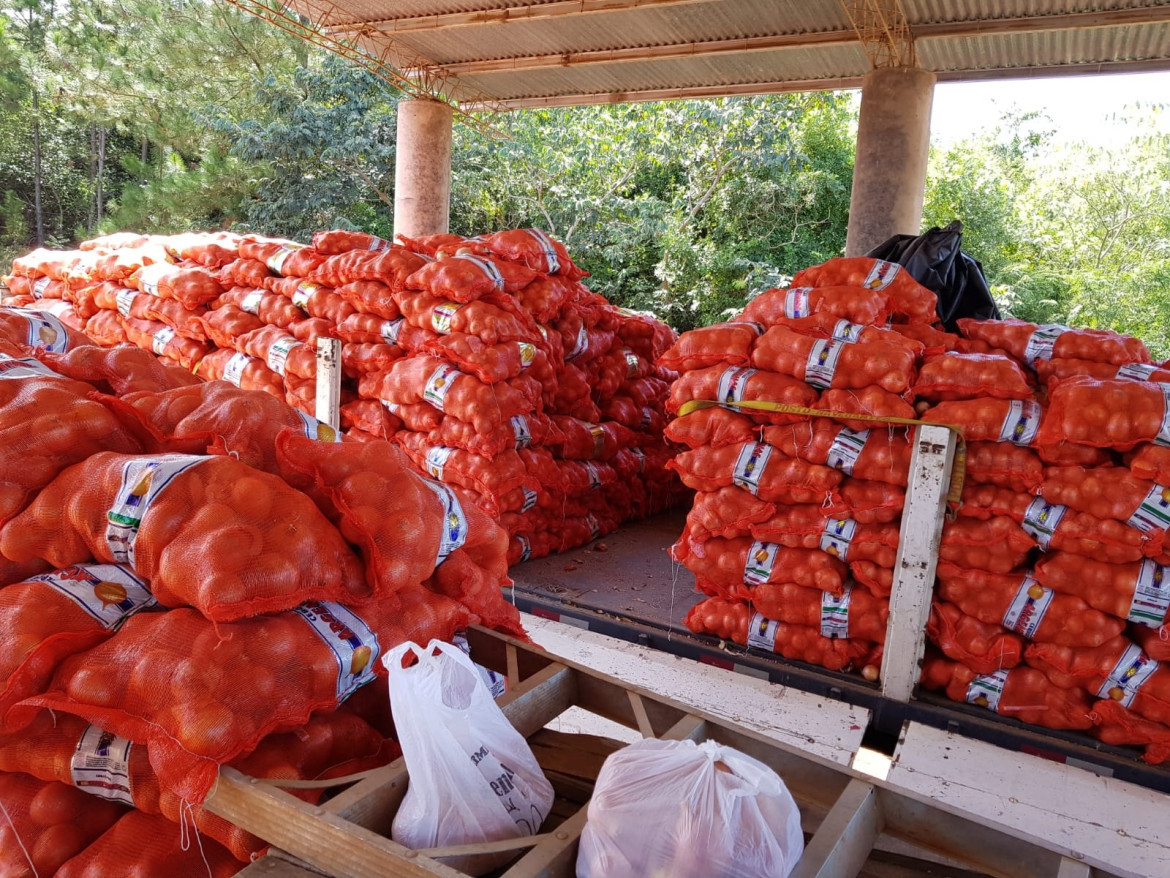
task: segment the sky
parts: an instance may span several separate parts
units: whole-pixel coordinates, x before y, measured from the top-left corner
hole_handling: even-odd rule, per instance
[[[1116,145],[1142,130],[1142,125],[1152,120],[1162,132],[1170,132],[1170,72],[1136,74],[1119,74],[963,83],[943,83],[936,86],[931,118],[932,143],[941,148],[996,126],[1002,113],[1013,108],[1046,112],[1053,120],[1054,140],[1066,142],[1084,141],[1101,146]],[[1164,105],[1161,113],[1156,110],[1157,105]]]

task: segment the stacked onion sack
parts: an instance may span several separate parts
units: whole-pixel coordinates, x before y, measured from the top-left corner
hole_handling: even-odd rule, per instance
[[[921,419],[958,428],[966,440],[965,482],[957,514],[945,521],[922,685],[1023,721],[1053,728],[1089,730],[1109,743],[1147,745],[1146,759],[1162,762],[1170,753],[1157,659],[1168,656],[1163,536],[1170,519],[1170,468],[1165,391],[1155,382],[1170,375],[1152,365],[1142,342],[1105,331],[1036,326],[1018,321],[961,321],[962,336],[933,327],[933,299],[895,266],[870,259],[844,259],[803,271],[788,290],[772,290],[756,298],[736,321],[685,334],[660,362],[683,373],[672,389],[671,406],[676,412],[690,400],[778,402],[815,409]],[[667,436],[687,447],[674,464],[686,484],[700,491],[675,554],[695,573],[699,589],[710,596],[686,618],[690,628],[835,669],[858,668],[870,679],[878,672],[910,454],[906,430],[877,424],[719,406],[691,411],[668,425]]]
[[[658,512],[677,502],[681,487],[666,467],[670,454],[662,437],[670,374],[654,364],[676,337],[668,327],[646,315],[614,307],[579,283],[583,276],[562,245],[537,230],[517,230],[469,239],[447,234],[393,244],[368,234],[338,231],[317,233],[311,246],[252,236],[196,235],[156,238],[116,235],[88,242],[77,252],[37,251],[15,261],[8,294],[22,307],[55,311],[55,319],[87,330],[98,344],[135,343],[199,375],[270,393],[309,415],[315,408],[316,340],[325,335],[343,340],[342,423],[352,439],[393,439],[421,472],[475,493],[477,503],[509,531],[511,562],[573,548],[614,530],[621,522]]]
[[[4,308],[0,310],[0,623],[5,631],[0,659],[0,873],[81,876],[124,874],[234,874],[265,844],[200,807],[223,765],[279,782],[344,776],[396,758],[380,655],[405,640],[447,639],[474,622],[519,635],[519,615],[500,595],[507,578],[507,536],[464,491],[421,477],[389,441],[336,443],[322,425],[273,396],[194,376],[130,345],[103,349],[42,312]],[[322,790],[297,790],[295,794],[313,802]]]

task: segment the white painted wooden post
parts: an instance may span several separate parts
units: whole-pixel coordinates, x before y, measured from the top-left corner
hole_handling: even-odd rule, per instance
[[[947,497],[956,448],[956,437],[952,431],[942,426],[924,425],[917,428],[910,463],[910,471],[893,581],[881,674],[881,690],[885,697],[907,703],[918,681],[934,584]]]
[[[339,432],[341,427],[339,414],[341,379],[341,341],[333,338],[320,337],[317,343],[317,367],[315,417]]]

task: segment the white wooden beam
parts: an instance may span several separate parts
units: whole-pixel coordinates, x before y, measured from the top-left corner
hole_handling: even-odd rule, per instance
[[[946,503],[956,446],[955,434],[946,427],[926,425],[917,428],[913,442],[909,480],[896,558],[881,676],[882,695],[893,700],[908,702],[919,679],[925,636],[925,629],[930,610]]]
[[[806,847],[804,854],[788,878],[852,878],[857,875],[868,858],[881,831],[883,822],[875,788],[864,781],[855,779],[850,782],[829,812]]]
[[[321,336],[318,340],[316,353],[317,363],[315,415],[317,420],[330,426],[337,432],[341,429],[339,408],[342,371],[341,340]]]

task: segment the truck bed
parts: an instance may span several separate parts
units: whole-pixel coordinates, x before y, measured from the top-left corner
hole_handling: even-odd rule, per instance
[[[682,532],[686,512],[676,511],[627,525],[610,535],[575,551],[520,563],[509,571],[516,585],[505,594],[521,611],[802,690],[869,709],[873,715],[866,744],[892,753],[905,721],[912,720],[1016,751],[1021,751],[1170,793],[1170,768],[1143,763],[1136,749],[1111,747],[1079,733],[1042,729],[922,691],[908,705],[882,697],[877,687],[854,674],[838,673],[688,631],[682,621],[688,610],[703,598],[695,592],[693,574],[669,558],[668,549]]]

